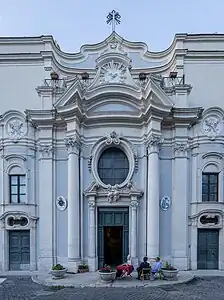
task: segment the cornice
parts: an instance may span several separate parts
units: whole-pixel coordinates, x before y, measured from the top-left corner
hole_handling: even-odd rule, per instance
[[[54,110],[26,110],[25,113],[28,121],[30,121],[34,126],[43,125],[51,125],[51,126],[55,123],[56,119],[56,111]]]

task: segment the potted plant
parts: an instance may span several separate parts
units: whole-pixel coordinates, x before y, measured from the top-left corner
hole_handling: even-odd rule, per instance
[[[164,279],[169,280],[171,280],[176,279],[177,275],[179,271],[179,270],[175,268],[170,264],[169,264],[167,260],[165,264],[161,269],[162,273],[164,277]]]
[[[78,267],[78,273],[84,273],[89,271],[88,266],[87,264],[80,264]]]
[[[54,265],[50,271],[51,274],[53,279],[62,279],[67,271],[67,269],[61,265],[60,264],[56,264],[55,267]]]
[[[100,279],[104,282],[108,283],[114,281],[116,277],[116,271],[112,270],[112,268],[110,266],[106,265],[104,267],[99,270],[98,271],[99,276],[100,274]]]

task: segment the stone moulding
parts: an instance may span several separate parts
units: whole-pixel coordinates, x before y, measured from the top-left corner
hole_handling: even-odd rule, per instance
[[[219,228],[221,229],[223,225],[223,221],[224,215],[223,211],[218,209],[206,209],[208,210],[203,210],[189,217],[190,225],[194,226],[192,227],[203,228]],[[201,222],[202,219],[200,218],[204,217],[206,219],[214,219],[214,222],[204,222],[206,223]]]
[[[105,188],[108,188],[108,186],[102,183],[98,175],[97,168],[98,161],[103,151],[109,146],[119,147],[122,151],[123,150],[127,157],[129,162],[129,173],[125,182],[117,186],[122,187],[123,187],[131,180],[134,173],[135,172],[137,172],[138,168],[138,158],[137,153],[134,148],[131,142],[130,141],[123,137],[118,135],[118,133],[113,130],[112,130],[109,135],[99,138],[93,146],[91,150],[90,155],[88,161],[88,168],[89,170],[93,175],[95,181]]]
[[[139,198],[143,196],[143,192],[137,189],[133,183],[132,182],[128,182],[126,186],[121,188],[117,185],[113,186],[110,186],[110,185],[106,188],[101,187],[99,184],[94,181],[90,185],[86,190],[84,193],[85,196],[89,197],[91,196],[101,198],[106,198],[109,203],[115,203],[117,202],[123,198],[130,198],[130,200],[133,195],[137,198]]]

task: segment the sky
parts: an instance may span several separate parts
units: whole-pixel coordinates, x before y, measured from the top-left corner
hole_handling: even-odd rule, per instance
[[[224,0],[136,0],[26,0],[0,0],[0,36],[29,36],[52,35],[60,46],[61,50],[72,53],[77,52],[83,44],[93,44],[104,40],[111,32],[111,27],[106,24],[106,16],[110,11],[115,10],[119,12],[121,16],[121,24],[116,27],[116,32],[124,38],[131,41],[139,41],[147,43],[149,51],[161,51],[167,49],[171,44],[176,33],[224,33]]]

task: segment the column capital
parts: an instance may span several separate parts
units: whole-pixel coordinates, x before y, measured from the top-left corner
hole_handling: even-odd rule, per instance
[[[174,146],[174,150],[175,156],[182,157],[186,157],[187,155],[187,153],[190,147],[188,142],[187,141],[185,142],[175,142]]]
[[[137,209],[138,205],[139,207],[139,202],[136,200],[132,200],[130,203],[130,207],[133,209]]]
[[[53,150],[53,146],[50,144],[40,144],[39,147],[40,159],[48,159],[52,158]]]
[[[151,134],[146,141],[146,147],[148,150],[148,154],[152,152],[158,152],[159,149],[163,142],[163,140],[160,135]]]
[[[77,153],[80,150],[81,144],[80,140],[77,135],[73,136],[67,137],[64,139],[65,145],[67,149],[70,153],[73,152]]]

